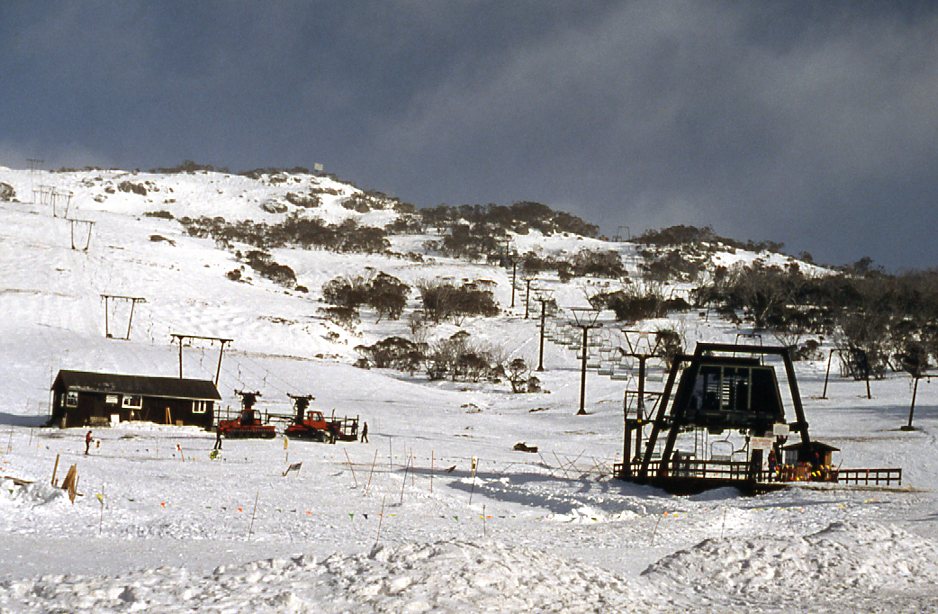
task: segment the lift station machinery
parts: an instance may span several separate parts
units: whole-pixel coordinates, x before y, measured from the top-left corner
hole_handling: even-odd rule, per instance
[[[616,465],[616,477],[632,482],[655,485],[675,493],[692,493],[725,486],[733,486],[748,492],[762,492],[783,487],[788,483],[800,481],[849,482],[861,472],[873,472],[875,484],[901,482],[901,469],[840,470],[833,467],[830,456],[838,449],[811,439],[799,391],[789,348],[715,343],[698,343],[692,355],[680,355],[674,358],[654,416],[650,421],[626,415],[623,453],[626,461]],[[765,363],[766,357],[775,357],[783,363],[794,416],[787,416],[774,366]]]

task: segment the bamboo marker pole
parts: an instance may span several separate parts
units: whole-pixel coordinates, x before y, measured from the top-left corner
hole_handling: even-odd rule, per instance
[[[346,448],[344,450],[347,460],[349,466],[353,477],[355,489],[356,488],[358,487],[357,480],[354,469]]]
[[[259,496],[259,489],[256,494],[251,520],[249,531],[249,539],[252,535],[253,531],[253,527],[257,509]]]
[[[430,493],[434,492],[433,491],[433,480],[435,460],[435,451],[431,449],[431,459],[430,482]]]
[[[478,462],[478,458],[474,457],[472,459],[472,482],[469,501],[469,505],[471,506],[471,503],[474,492]]]
[[[375,548],[378,544],[380,539],[380,534],[383,521],[385,507],[386,495],[382,499],[382,503],[381,510],[379,514],[379,521],[377,529],[376,539],[375,544]]]
[[[102,485],[101,492],[99,496],[100,507],[99,526],[99,536],[101,535],[103,527],[103,515],[105,504],[105,485],[103,482]]]
[[[659,515],[657,519],[651,536],[650,545],[652,546],[654,545],[654,541],[658,526],[663,515]]]
[[[403,504],[403,499],[404,491],[406,484],[406,480],[408,472],[410,465],[409,458],[405,465],[405,470],[402,482],[400,497],[400,503]]]
[[[378,452],[379,451],[375,450],[374,458],[366,487],[363,491],[363,495],[367,493],[370,487],[374,473],[377,460]]]
[[[57,478],[56,480],[58,466],[60,461],[60,454],[57,453],[54,465],[53,472],[51,480],[51,486],[57,487]]]

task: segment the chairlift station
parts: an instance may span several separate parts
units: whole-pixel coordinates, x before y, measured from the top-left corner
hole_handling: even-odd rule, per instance
[[[680,355],[674,358],[654,415],[650,420],[643,416],[641,402],[632,417],[626,409],[623,453],[626,461],[615,466],[616,477],[632,482],[657,486],[674,493],[691,494],[714,488],[731,486],[750,493],[781,489],[793,482],[862,483],[880,485],[901,484],[901,469],[834,469],[831,457],[838,448],[811,440],[789,348],[700,342],[692,355]],[[793,412],[787,415],[774,365],[764,363],[767,356],[780,358],[784,366]]]

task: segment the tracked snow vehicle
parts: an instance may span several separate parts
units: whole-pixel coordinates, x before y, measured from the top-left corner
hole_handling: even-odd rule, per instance
[[[254,409],[257,398],[261,396],[261,392],[239,391],[234,391],[242,397],[242,408],[238,418],[227,420],[219,420],[217,428],[221,435],[227,438],[256,438],[271,439],[276,436],[276,428],[272,425],[264,423],[258,411]]]

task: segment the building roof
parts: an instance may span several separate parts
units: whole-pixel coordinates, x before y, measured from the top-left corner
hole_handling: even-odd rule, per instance
[[[186,379],[137,375],[130,375],[60,370],[51,389],[59,388],[90,392],[132,394],[151,397],[204,400],[220,400],[221,397],[214,383],[208,380]]]
[[[840,449],[831,445],[816,441],[811,441],[809,445],[809,449],[820,451],[840,451]],[[800,442],[784,445],[782,450],[800,450],[804,445]]]

